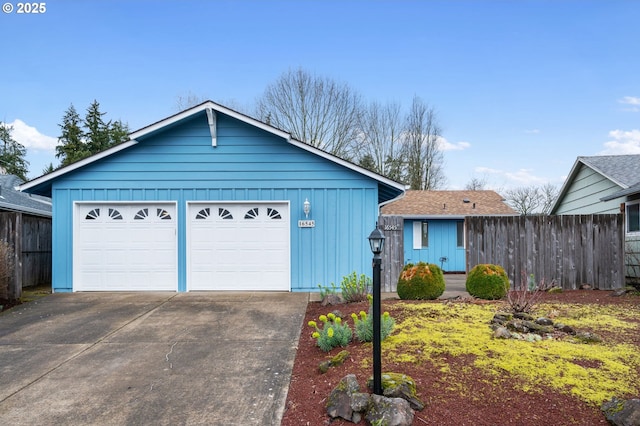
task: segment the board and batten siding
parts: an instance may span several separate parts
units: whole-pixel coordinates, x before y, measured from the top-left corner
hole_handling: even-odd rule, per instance
[[[377,222],[378,184],[374,180],[288,143],[284,139],[223,114],[217,116],[217,147],[213,147],[205,113],[203,112],[172,126],[138,139],[138,144],[64,175],[52,183],[53,213],[53,284],[55,291],[72,291],[73,203],[79,201],[169,201],[177,203],[178,231],[178,291],[186,291],[186,205],[190,201],[289,201],[291,217],[291,290],[296,291],[314,291],[319,284],[328,286],[331,282],[340,283],[341,277],[353,271],[370,274],[371,257],[367,238]],[[306,198],[312,204],[309,219],[315,220],[315,228],[298,228],[298,220],[305,219],[302,206]]]
[[[465,254],[465,247],[457,247],[457,223],[462,221],[462,219],[458,220],[438,219],[426,219],[422,220],[406,220],[404,226],[404,251],[405,263],[414,263],[423,262],[435,264],[441,267],[446,272],[464,272],[466,267]],[[428,222],[428,241],[429,247],[421,248],[421,233],[419,228],[422,222]],[[446,261],[440,260],[446,257]]]
[[[624,197],[605,202],[601,201],[601,198],[618,191],[622,188],[599,173],[588,167],[581,165],[579,170],[570,186],[567,190],[561,204],[557,208],[555,214],[616,214],[620,212],[620,203],[624,201]]]

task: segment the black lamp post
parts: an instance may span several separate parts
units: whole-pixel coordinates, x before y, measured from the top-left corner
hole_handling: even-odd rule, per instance
[[[371,249],[374,255],[373,260],[373,298],[372,302],[373,326],[373,392],[378,395],[383,395],[381,376],[381,288],[381,255],[384,245],[385,238],[383,234],[376,226],[368,238]]]

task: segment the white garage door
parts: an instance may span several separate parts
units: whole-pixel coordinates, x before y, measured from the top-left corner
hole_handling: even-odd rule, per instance
[[[177,273],[176,212],[175,205],[169,203],[147,204],[80,204],[76,204],[76,213],[74,219],[74,291],[100,291],[177,290]]]
[[[187,241],[188,251],[188,268],[187,285],[189,290],[267,290],[288,291],[290,287],[289,205],[285,202],[249,202],[245,203],[193,203],[188,206],[189,235]]]

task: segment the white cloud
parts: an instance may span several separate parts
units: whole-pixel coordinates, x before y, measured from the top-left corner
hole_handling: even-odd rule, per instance
[[[549,179],[537,176],[532,173],[534,169],[521,169],[514,171],[501,170],[484,167],[475,167],[474,172],[490,175],[497,179],[502,179],[506,187],[521,186],[528,186],[532,185],[537,186],[545,184],[549,182]]]
[[[442,151],[459,151],[467,149],[472,145],[467,142],[463,141],[455,143],[450,143],[447,139],[443,137],[439,137],[438,142],[439,146]]]
[[[45,135],[41,133],[34,127],[28,125],[20,119],[16,119],[11,123],[6,124],[13,127],[12,135],[14,139],[28,149],[39,151],[54,151],[57,143],[57,138]]]
[[[605,149],[598,154],[603,155],[610,155],[633,154],[640,154],[640,130],[636,129],[630,130],[632,131],[613,130],[609,132],[609,137],[614,139],[603,143]]]
[[[617,102],[620,102],[618,103],[630,105],[640,106],[640,97],[625,96]]]
[[[640,112],[640,98],[638,97],[626,96],[619,100],[618,99],[618,103],[626,105],[630,105],[630,107],[622,109],[625,111],[634,112]]]

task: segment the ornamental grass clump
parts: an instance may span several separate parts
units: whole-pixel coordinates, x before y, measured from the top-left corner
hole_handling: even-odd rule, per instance
[[[490,300],[502,299],[506,294],[510,287],[509,279],[506,273],[502,267],[498,265],[488,264],[477,264],[469,273],[466,282],[466,290],[470,295],[481,299]]]
[[[309,321],[308,325],[316,330],[312,333],[312,337],[317,340],[317,346],[326,353],[337,346],[346,347],[351,340],[352,336],[352,331],[347,323],[343,323],[341,318],[332,313],[328,314],[319,316],[319,321],[322,323],[320,328],[316,321]]]
[[[370,305],[368,315],[365,311],[360,311],[359,314],[352,313],[351,316],[354,322],[355,334],[360,342],[371,342],[373,339],[373,316],[372,312],[373,308],[372,303],[373,298],[369,295],[368,299]],[[381,320],[380,324],[381,328],[381,340],[384,340],[392,332],[395,325],[395,321],[386,310],[381,316]]]
[[[403,269],[398,280],[397,291],[399,298],[405,300],[432,300],[437,298],[442,295],[445,289],[445,282],[443,273],[439,266],[422,262],[416,264],[407,264]]]
[[[342,278],[341,285],[342,297],[347,303],[365,301],[370,292],[371,286],[371,279],[364,274],[358,276],[355,271],[350,274]]]

